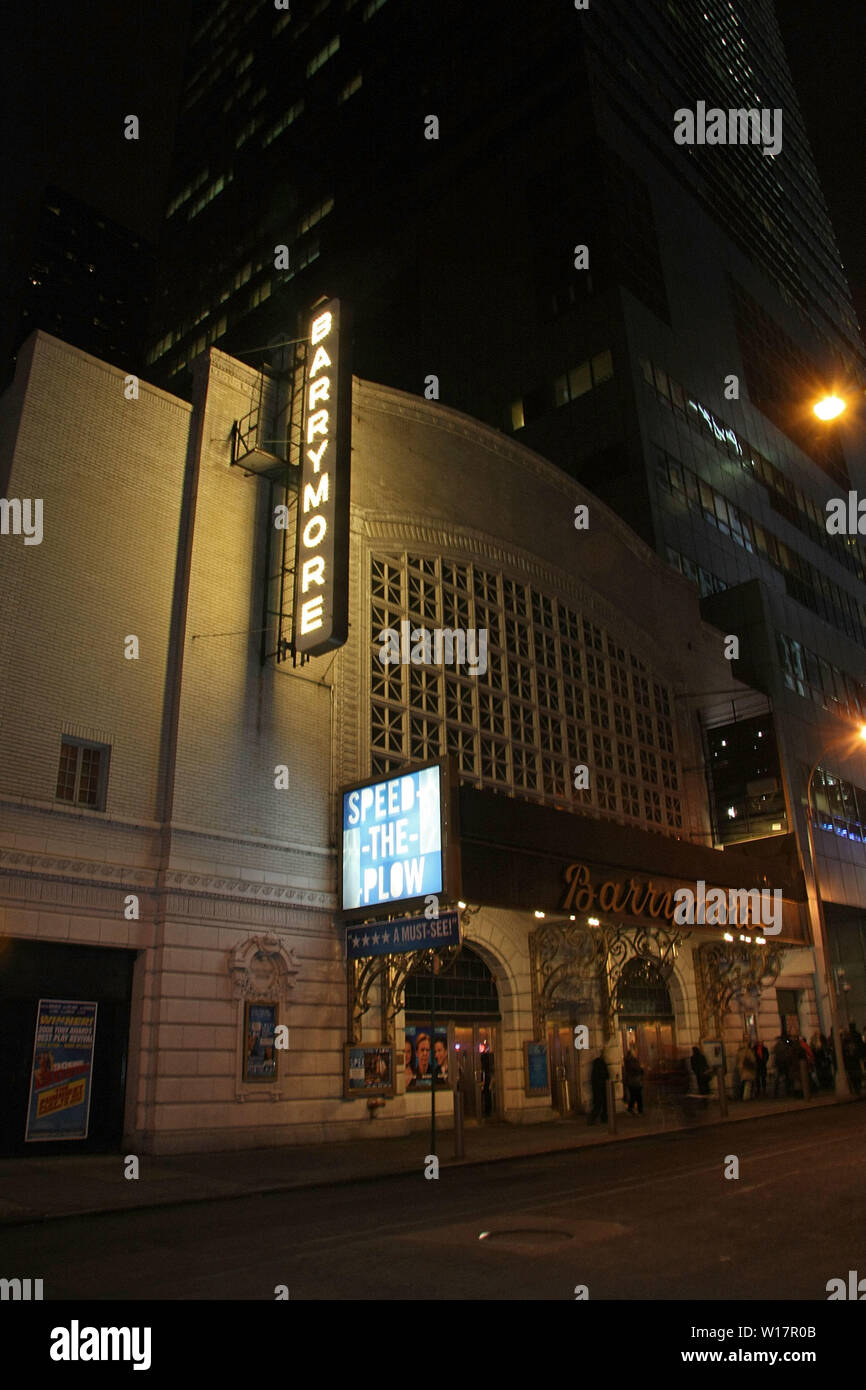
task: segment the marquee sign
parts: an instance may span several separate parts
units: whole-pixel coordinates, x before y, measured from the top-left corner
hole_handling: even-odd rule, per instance
[[[800,937],[799,914],[796,903],[783,901],[781,890],[708,888],[702,879],[691,885],[668,881],[658,889],[652,880],[642,881],[631,877],[625,882],[610,880],[593,883],[590,869],[585,863],[573,862],[565,866],[563,873],[565,885],[560,907],[570,913],[599,912],[642,919],[659,919],[674,927],[701,925],[723,927],[747,928],[774,936],[783,931],[787,937]],[[686,898],[691,900],[691,910],[687,910]]]
[[[340,845],[341,913],[345,920],[379,918],[398,910],[428,913],[435,899],[452,902],[460,897],[459,844],[457,828],[456,779],[448,775],[447,760],[439,760],[343,788]],[[404,943],[422,938],[417,931],[400,937],[400,950],[413,949]],[[435,937],[442,944],[441,933]]]
[[[305,410],[299,494],[295,568],[294,647],[298,654],[321,655],[344,644],[348,634],[348,566],[352,380],[347,351],[348,332],[347,315],[336,298],[317,306],[312,315],[309,334],[310,344],[305,387]]]

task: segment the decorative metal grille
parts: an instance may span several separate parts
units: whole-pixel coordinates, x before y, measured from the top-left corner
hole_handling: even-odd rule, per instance
[[[704,942],[694,951],[703,1037],[711,1037],[720,1035],[723,1017],[737,1004],[746,1012],[757,1011],[761,993],[773,986],[781,971],[784,955],[781,949],[768,945],[762,946],[720,942]]]
[[[674,743],[671,693],[637,656],[616,644],[610,634],[551,595],[479,564],[405,553],[371,556],[371,772],[385,774],[405,764],[454,753],[463,780],[562,808],[590,808],[619,820],[648,823],[672,835],[682,831],[681,771]],[[487,670],[472,676],[464,665],[383,664],[383,629],[400,634],[403,620],[414,629],[487,630]],[[574,789],[574,766],[590,766],[589,789]]]
[[[613,926],[588,929],[571,923],[558,923],[534,929],[530,937],[533,1020],[536,1040],[544,1040],[548,1016],[564,1006],[579,1007],[602,1022],[608,1037],[612,1034],[633,980],[652,981],[655,987],[666,985],[672,974],[679,950],[688,933],[671,932],[660,926]]]

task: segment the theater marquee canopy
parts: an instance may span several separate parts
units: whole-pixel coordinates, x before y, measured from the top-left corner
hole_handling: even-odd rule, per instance
[[[687,841],[572,813],[558,811],[464,786],[460,790],[461,857],[464,898],[471,903],[536,911],[586,922],[587,916],[710,933],[732,924],[721,920],[680,927],[674,920],[675,893],[688,887],[700,902],[699,883],[718,889],[782,892],[782,930],[772,936],[773,941],[807,944],[801,909],[807,894],[792,835],[776,836],[718,851]],[[749,923],[744,914],[736,923],[738,930]]]

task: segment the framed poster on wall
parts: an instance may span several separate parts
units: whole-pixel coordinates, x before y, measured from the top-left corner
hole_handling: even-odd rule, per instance
[[[244,1012],[244,1032],[242,1081],[247,1082],[274,1082],[277,1078],[276,1030],[278,1023],[278,1006],[276,1002],[246,1002]]]
[[[526,1041],[524,1045],[525,1075],[525,1095],[530,1096],[544,1096],[550,1094],[550,1084],[548,1050],[547,1042]]]
[[[345,1045],[344,1078],[344,1098],[355,1098],[366,1096],[394,1097],[394,1046],[376,1044]]]
[[[88,1133],[93,1059],[98,1003],[42,998],[38,1003],[25,1142],[87,1138]]]
[[[429,1091],[434,1082],[437,1089],[447,1088],[449,1084],[448,1043],[447,1028],[434,1029],[429,1024],[408,1026],[404,1031],[404,1063],[406,1091]]]

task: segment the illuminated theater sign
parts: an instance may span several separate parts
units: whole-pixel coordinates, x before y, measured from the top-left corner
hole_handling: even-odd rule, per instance
[[[341,911],[345,919],[375,918],[414,908],[424,911],[432,906],[430,898],[454,900],[459,894],[459,849],[452,779],[448,777],[446,764],[437,762],[345,789],[342,796],[341,876]]]
[[[342,326],[340,300],[332,299],[314,309],[309,332],[310,342],[305,387],[305,408],[299,494],[295,572],[294,643],[296,652],[310,656],[321,655],[345,643],[348,631],[348,565],[351,417],[351,373],[346,348],[347,326],[344,312]]]

